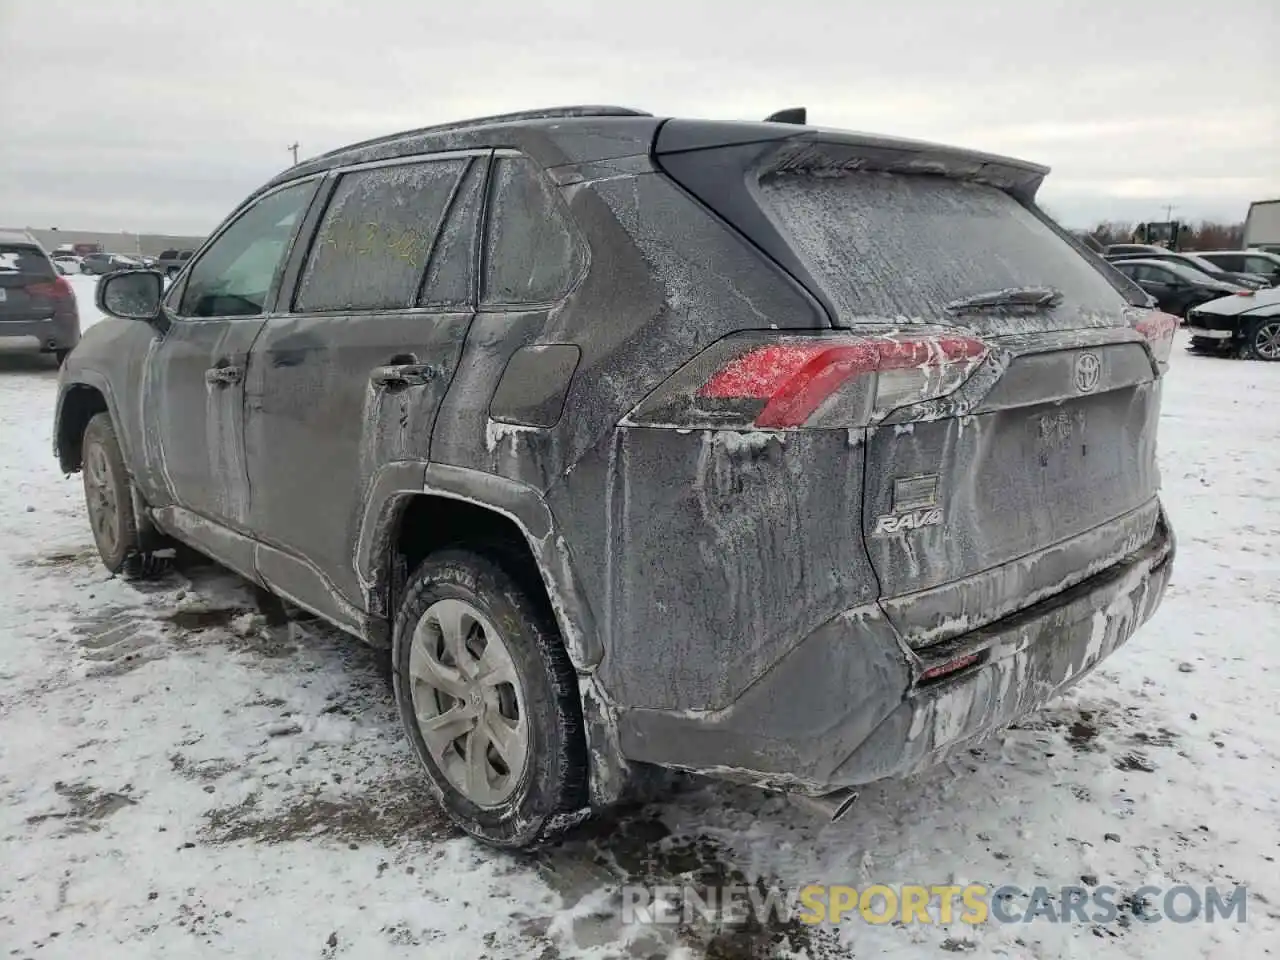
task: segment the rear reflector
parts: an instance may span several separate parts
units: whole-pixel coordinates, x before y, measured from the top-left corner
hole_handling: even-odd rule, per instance
[[[1167,366],[1171,353],[1174,336],[1179,322],[1177,317],[1158,311],[1153,311],[1135,322],[1134,327],[1146,339],[1162,372]]]
[[[65,276],[59,276],[51,280],[28,284],[25,288],[29,295],[53,299],[74,298],[74,290]]]
[[[881,413],[910,402],[934,399],[954,390],[987,355],[987,347],[978,339],[959,336],[910,336],[889,336],[798,339],[755,346],[734,357],[707,379],[697,391],[698,398],[763,402],[763,407],[752,419],[756,427],[773,429],[803,426],[853,380],[875,376],[873,409]],[[817,423],[822,426],[848,426],[852,423]]]
[[[960,671],[976,663],[981,657],[982,653],[973,653],[962,656],[925,670],[920,677],[920,682],[932,681]]]

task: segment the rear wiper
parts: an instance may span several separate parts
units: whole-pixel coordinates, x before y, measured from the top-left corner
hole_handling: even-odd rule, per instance
[[[945,307],[946,311],[954,313],[976,311],[991,308],[1011,307],[1028,308],[1048,308],[1056,305],[1062,300],[1063,294],[1058,290],[1048,287],[1034,287],[1028,286],[1002,289],[978,294],[951,301]]]

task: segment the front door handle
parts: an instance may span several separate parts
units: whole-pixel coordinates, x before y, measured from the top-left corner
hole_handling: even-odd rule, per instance
[[[434,368],[426,364],[407,363],[382,366],[373,369],[370,374],[370,381],[377,386],[399,387],[424,385],[434,379],[436,372]]]
[[[243,368],[235,366],[221,366],[207,369],[204,375],[206,383],[219,386],[232,385],[242,381],[244,373]]]

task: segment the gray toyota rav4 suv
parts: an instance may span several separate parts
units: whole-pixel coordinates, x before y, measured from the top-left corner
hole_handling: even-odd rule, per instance
[[[269,591],[391,652],[395,695],[408,737],[446,811],[469,833],[498,845],[528,845],[619,799],[654,766],[717,776],[821,799],[834,811],[857,784],[921,770],[1038,707],[1091,670],[1153,614],[1168,580],[1175,545],[1157,494],[1156,427],[1174,320],[1036,208],[1045,168],[949,147],[773,122],[668,120],[621,108],[575,107],[436,126],[358,144],[291,167],[243,202],[166,288],[159,272],[135,269],[103,278],[97,301],[112,318],[91,327],[61,373],[54,444],[64,470],[83,472],[91,528],[107,568],[140,576],[174,540],[202,551]]]

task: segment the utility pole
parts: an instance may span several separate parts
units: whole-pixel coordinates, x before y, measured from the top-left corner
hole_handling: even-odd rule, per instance
[[[1165,218],[1166,222],[1171,221],[1171,215],[1172,211],[1176,206],[1171,204],[1166,204],[1165,207],[1166,216]]]
[[[300,145],[297,141],[285,148],[291,152],[294,166],[298,164],[298,152]]]

